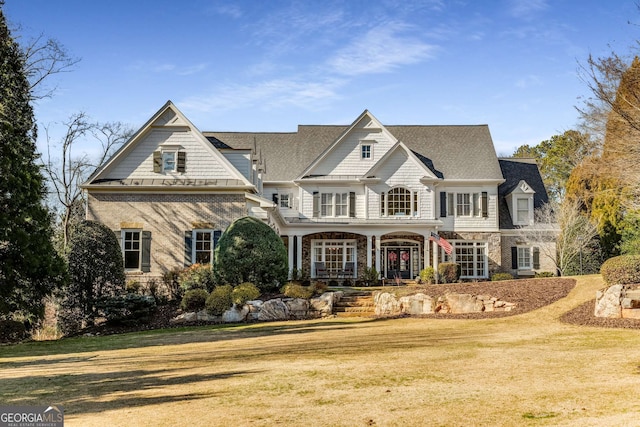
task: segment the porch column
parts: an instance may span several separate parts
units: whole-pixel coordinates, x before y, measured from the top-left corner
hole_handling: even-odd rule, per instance
[[[303,266],[302,261],[303,254],[302,247],[303,236],[301,235],[297,235],[295,236],[297,243],[297,248],[296,269],[297,267],[299,273],[303,272],[302,271]]]
[[[433,253],[433,265],[435,278],[435,282],[437,285],[438,281],[438,248],[437,244],[434,240],[432,243]]]
[[[372,267],[372,237],[374,236],[368,235],[367,236],[367,245],[366,249],[367,253],[366,252],[367,257],[366,260],[368,269]]]
[[[375,235],[375,265],[376,271],[381,272],[380,260],[381,248],[381,238],[379,235]]]
[[[430,254],[429,248],[430,244],[429,246],[430,240],[429,242],[430,233],[428,234],[424,234],[423,237],[424,237],[423,252],[424,265],[422,267],[423,269],[429,266],[430,265],[429,258],[429,252]]]
[[[290,280],[291,278],[291,273],[294,267],[294,238],[296,238],[292,235],[288,235],[288,268],[289,272],[288,276]]]

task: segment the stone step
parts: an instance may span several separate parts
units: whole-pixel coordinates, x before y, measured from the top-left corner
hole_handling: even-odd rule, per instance
[[[374,312],[374,308],[373,306],[367,307],[363,306],[351,307],[347,307],[341,306],[343,307],[335,307],[334,311],[337,312],[350,312],[354,313],[359,312]]]

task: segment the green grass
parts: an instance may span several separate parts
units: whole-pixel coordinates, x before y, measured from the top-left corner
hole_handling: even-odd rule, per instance
[[[37,342],[0,347],[0,401],[4,404],[63,404],[66,426],[148,426],[307,425],[321,426],[388,425],[450,426],[635,425],[640,415],[640,405],[636,392],[640,386],[640,331],[582,327],[564,324],[557,320],[564,312],[593,297],[602,284],[597,275],[582,279],[568,297],[542,309],[514,317],[478,320],[395,319],[391,320],[337,319],[175,329],[101,337],[81,337],[53,342]]]

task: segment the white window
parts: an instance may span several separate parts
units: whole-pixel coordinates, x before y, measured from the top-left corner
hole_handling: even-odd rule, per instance
[[[441,247],[440,249],[440,256],[441,262],[454,262],[461,265],[461,278],[488,278],[488,272],[487,242],[479,241],[450,241],[454,249],[451,255],[447,255]]]
[[[456,216],[471,216],[471,193],[457,193]]]
[[[192,259],[195,263],[202,264],[210,264],[212,260],[212,254],[213,246],[212,242],[213,238],[213,230],[193,230]]]
[[[321,196],[321,216],[325,217],[329,217],[333,216],[333,193],[322,193]]]
[[[313,259],[314,263],[324,263],[326,269],[328,274],[333,277],[337,276],[338,272],[343,270],[346,262],[356,262],[357,258],[356,253],[357,244],[355,240],[314,240],[312,243]],[[315,276],[315,265],[313,269]],[[357,271],[356,267],[353,272]]]
[[[177,163],[176,160],[176,151],[162,151],[162,172],[175,172]]]
[[[516,198],[516,220],[517,224],[529,224],[530,220],[529,198]]]
[[[530,247],[517,247],[517,265],[519,270],[532,270],[532,255]]]
[[[140,264],[141,256],[141,230],[122,230],[122,234],[123,244],[122,243],[124,262],[124,266],[126,270],[139,270],[141,266]]]
[[[411,191],[402,187],[393,188],[385,194],[383,194],[382,201],[386,208],[386,216],[409,216],[411,215],[418,216],[418,204],[417,193]]]
[[[365,160],[373,158],[372,157],[372,146],[369,144],[362,144],[361,147],[361,159]]]
[[[348,216],[349,212],[349,193],[335,193],[335,216]]]
[[[482,215],[481,206],[481,200],[480,193],[474,193],[473,196],[473,215],[477,217]]]

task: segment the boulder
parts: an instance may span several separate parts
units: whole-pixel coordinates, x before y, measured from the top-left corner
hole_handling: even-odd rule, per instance
[[[383,292],[374,294],[375,316],[392,316],[397,315],[401,313],[401,308],[400,303],[393,294]]]
[[[473,295],[469,294],[446,294],[446,301],[450,311],[448,312],[455,314],[462,313],[466,313],[481,312],[484,308],[484,303]]]
[[[615,318],[621,318],[621,304],[622,294],[624,287],[621,285],[613,285],[605,290],[596,292],[596,300],[594,314],[596,317]]]
[[[289,315],[289,309],[287,305],[280,298],[269,300],[264,302],[262,306],[258,316],[258,320],[263,321],[269,321],[288,320],[290,316]]]
[[[315,317],[327,317],[332,315],[333,311],[333,307],[336,301],[336,294],[339,292],[327,292],[317,297],[311,298],[309,301],[311,311],[315,312]],[[339,295],[338,298],[342,296],[343,295]],[[339,294],[343,294],[340,291]]]
[[[423,293],[418,293],[413,295],[401,297],[399,300],[401,313],[413,315],[429,314],[434,313],[435,303],[433,298]]]
[[[309,310],[309,301],[305,299],[299,298],[293,298],[284,300],[289,312],[290,317],[294,319],[302,320],[307,318]]]
[[[258,320],[259,314],[263,304],[264,304],[263,301],[259,300],[252,300],[246,302],[244,306],[248,308],[249,312],[247,316],[247,320],[251,320],[254,321]]]
[[[249,314],[250,310],[249,305],[244,305],[241,307],[237,307],[234,303],[233,307],[225,311],[222,315],[222,321],[226,323],[237,323],[244,322]]]

